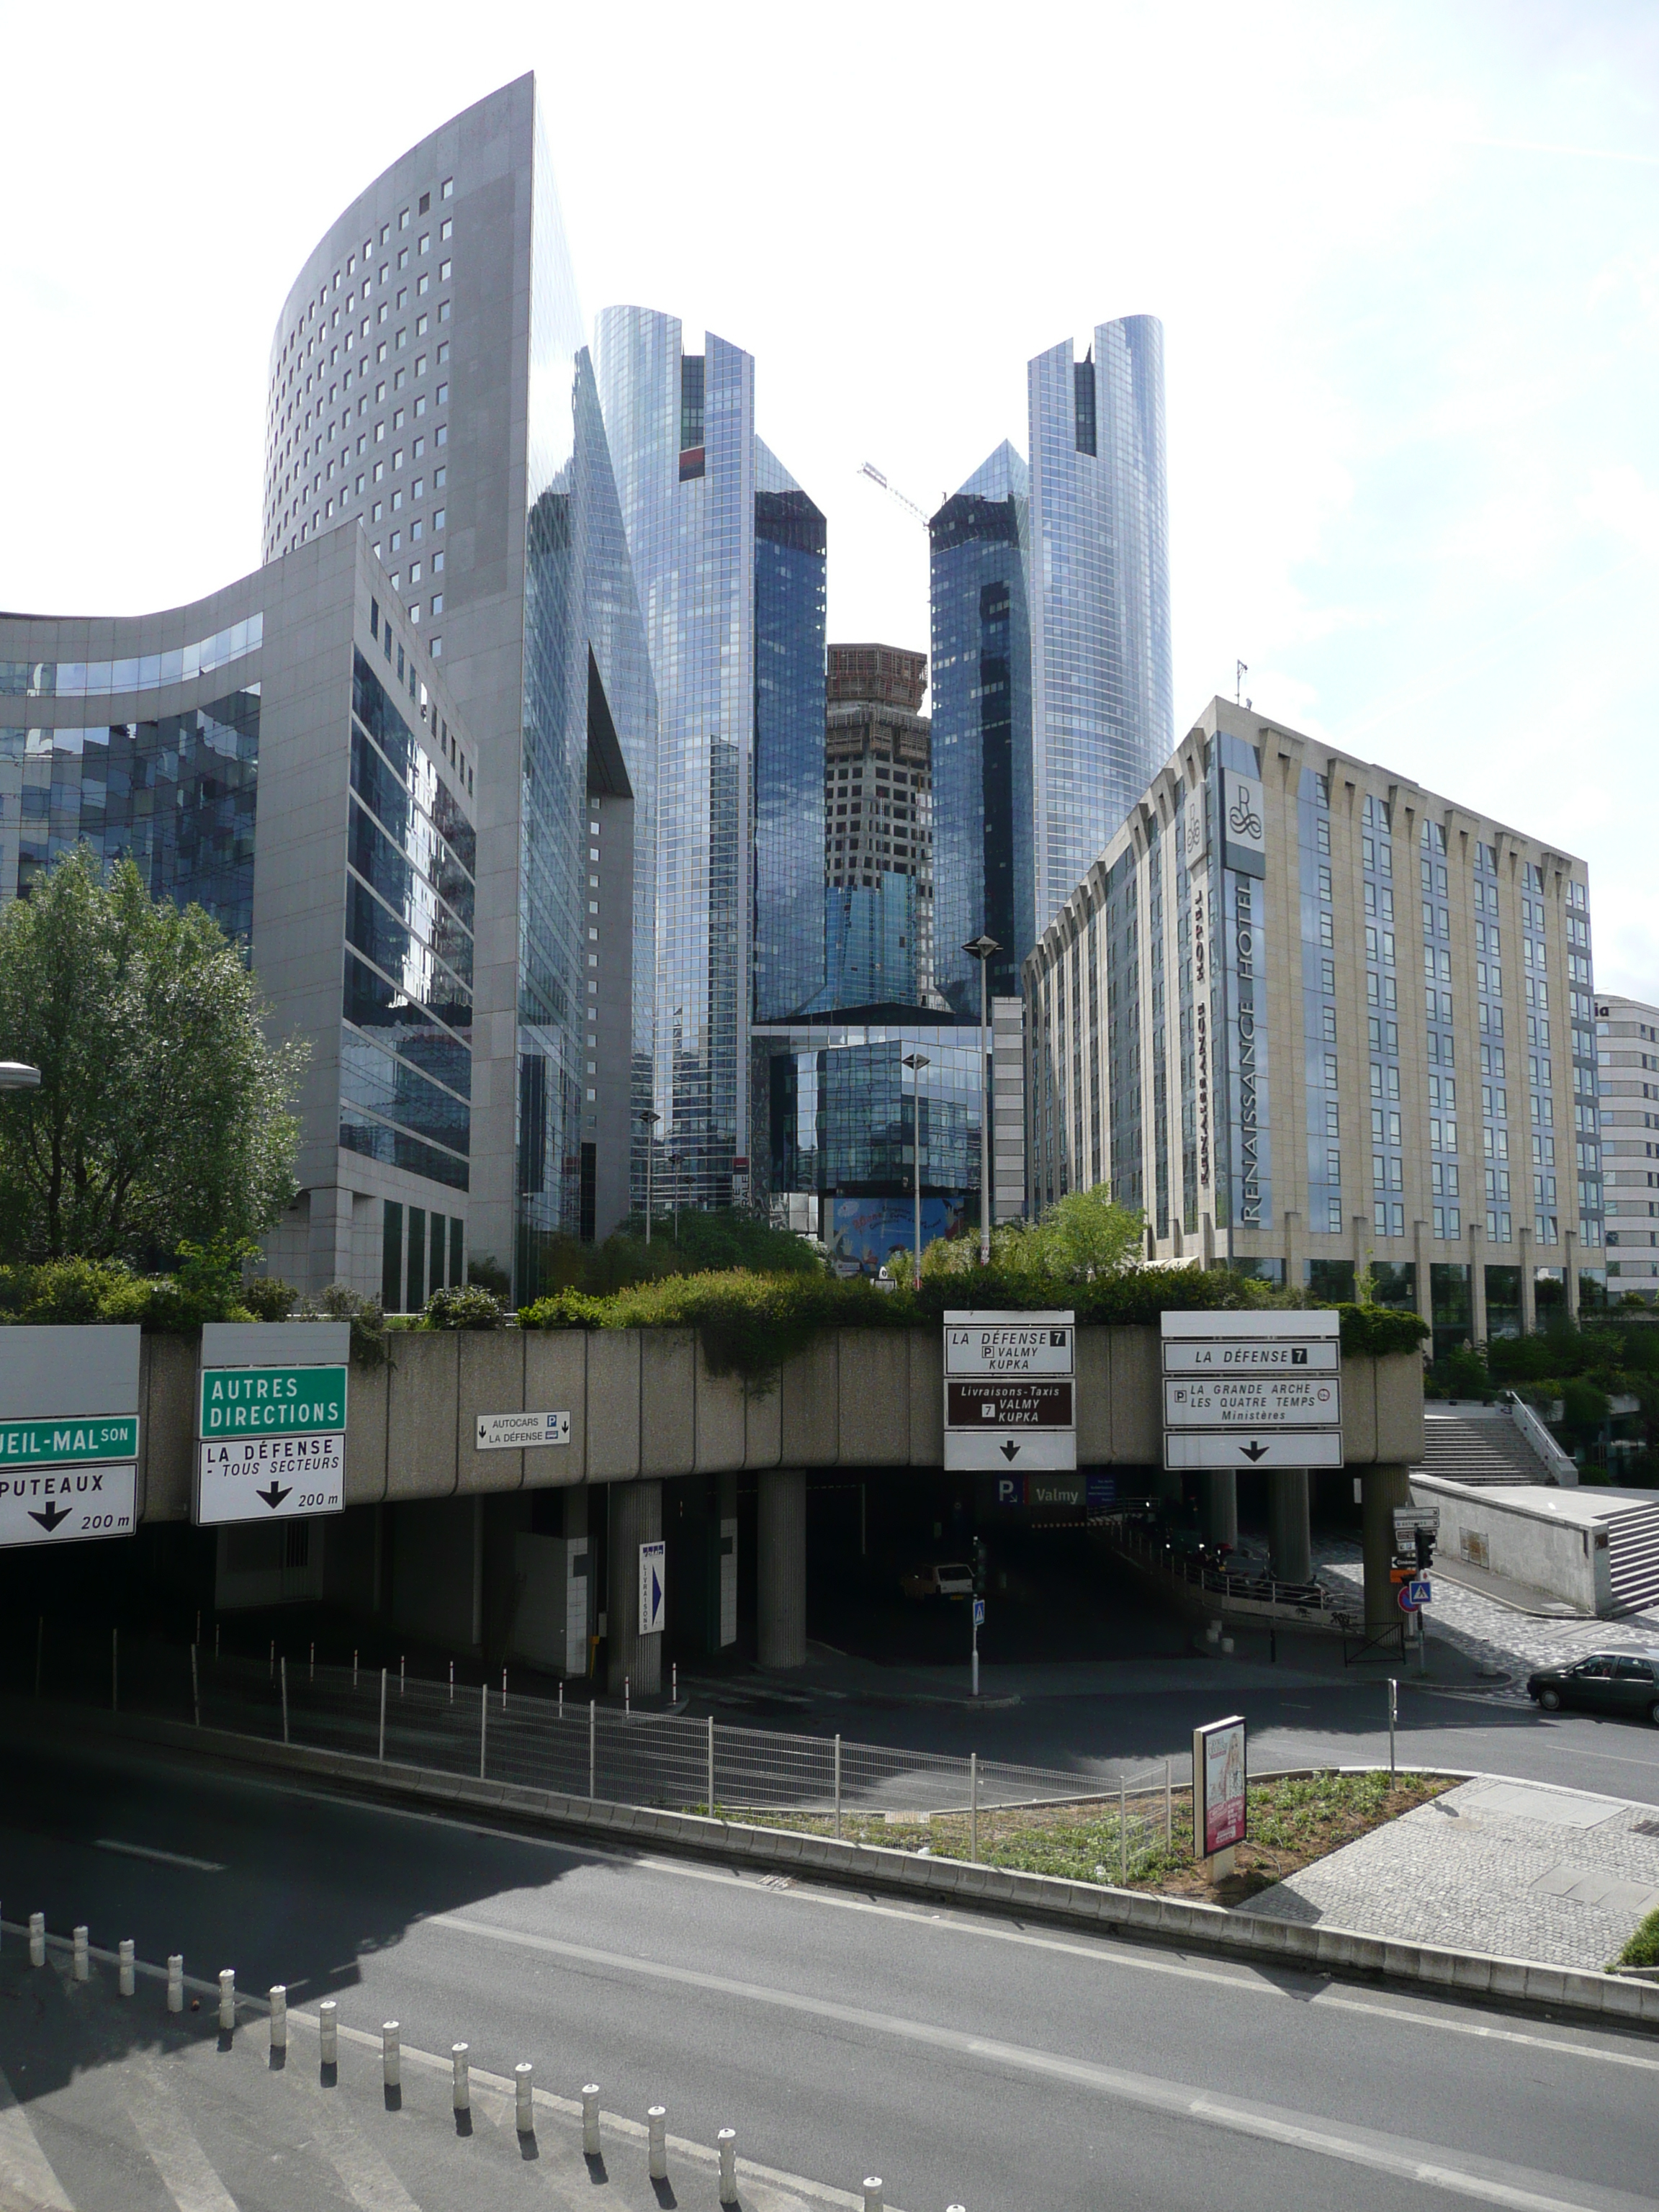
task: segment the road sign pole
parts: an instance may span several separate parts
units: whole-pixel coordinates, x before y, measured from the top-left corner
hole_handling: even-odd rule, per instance
[[[380,1762],[384,1764],[386,1747],[386,1727],[387,1683],[387,1671],[384,1667],[381,1671],[379,1720],[379,1731],[377,1756]]]
[[[481,1686],[481,1703],[479,1773],[480,1781],[486,1779],[487,1729],[489,1702],[489,1686],[487,1679]]]
[[[1389,1765],[1391,1789],[1395,1784],[1396,1778],[1396,1741],[1398,1681],[1390,1677],[1387,1682],[1389,1710]]]

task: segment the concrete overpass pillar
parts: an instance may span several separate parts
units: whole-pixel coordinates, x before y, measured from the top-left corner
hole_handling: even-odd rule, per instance
[[[1237,1547],[1238,1534],[1237,1476],[1231,1469],[1212,1469],[1203,1475],[1204,1534],[1207,1543]]]
[[[1363,1469],[1361,1476],[1365,1626],[1372,1636],[1399,1626],[1403,1618],[1389,1575],[1395,1547],[1392,1516],[1395,1507],[1411,1504],[1409,1471],[1404,1463],[1384,1463]]]
[[[763,1668],[793,1668],[804,1665],[806,1658],[805,1587],[805,1475],[803,1469],[763,1469],[759,1474],[757,1547],[758,1598],[758,1660]]]
[[[609,1506],[608,1691],[621,1697],[627,1677],[635,1696],[651,1696],[660,1692],[662,1634],[639,1634],[639,1556],[641,1545],[660,1539],[662,1532],[662,1488],[660,1480],[639,1480],[607,1485]],[[667,1601],[672,1607],[674,1595],[670,1589]]]
[[[1269,1470],[1267,1480],[1271,1550],[1275,1579],[1289,1583],[1306,1583],[1312,1579],[1310,1506],[1310,1477],[1307,1469]]]

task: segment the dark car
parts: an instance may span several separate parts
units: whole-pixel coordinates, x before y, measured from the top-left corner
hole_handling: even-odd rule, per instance
[[[1547,1711],[1571,1706],[1595,1712],[1645,1719],[1659,1727],[1659,1651],[1594,1654],[1571,1664],[1540,1669],[1528,1676],[1527,1693]]]

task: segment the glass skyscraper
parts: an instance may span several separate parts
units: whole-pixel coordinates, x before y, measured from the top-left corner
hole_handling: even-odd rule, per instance
[[[993,994],[1016,993],[1021,961],[1173,748],[1161,324],[1147,316],[1101,324],[1082,362],[1067,339],[1028,364],[1030,465],[1005,441],[931,519],[938,986],[957,1012],[977,1014],[979,981],[959,946],[985,931],[1006,948],[991,969]]]
[[[533,77],[526,76],[465,111],[401,157],[337,220],[307,262],[281,313],[270,350],[264,529],[266,559],[347,522],[359,524],[471,723],[478,747],[473,1248],[513,1263],[518,1296],[534,1296],[547,1237],[580,1231],[592,1150],[629,1147],[629,1077],[607,1085],[598,1066],[601,955],[618,963],[605,988],[629,989],[629,948],[599,945],[601,864],[588,817],[590,728],[613,728],[633,790],[635,854],[649,855],[653,843],[656,699]],[[654,879],[649,865],[633,867],[633,937],[643,957],[654,945]],[[633,1051],[642,1103],[651,1051],[650,997],[635,979]]]
[[[1077,363],[1070,339],[1033,359],[1028,368],[1030,479],[1030,570],[1034,900],[1037,928],[1045,927],[1172,750],[1174,738],[1168,577],[1162,324],[1154,317],[1131,316],[1097,326],[1088,356]]]
[[[821,987],[823,974],[823,516],[755,436],[753,357],[710,333],[702,354],[685,353],[678,318],[623,306],[601,312],[595,337],[599,386],[658,701],[654,1106],[657,1145],[679,1160],[676,1185],[690,1204],[720,1206],[749,1196],[749,1035],[757,1003],[787,1012]]]
[[[956,1012],[976,1020],[981,1003],[976,966],[960,948],[983,931],[1005,948],[991,965],[992,994],[1017,993],[1019,963],[1036,936],[1033,919],[1030,656],[1027,577],[1030,532],[1029,472],[1020,455],[1006,441],[930,520],[936,985]]]

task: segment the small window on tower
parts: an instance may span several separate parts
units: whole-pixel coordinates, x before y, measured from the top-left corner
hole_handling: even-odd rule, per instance
[[[1074,364],[1076,450],[1093,456],[1097,453],[1095,375],[1091,349],[1083,363]]]
[[[705,362],[703,356],[683,356],[681,365],[681,411],[679,480],[683,482],[703,477],[705,471],[704,420]]]

